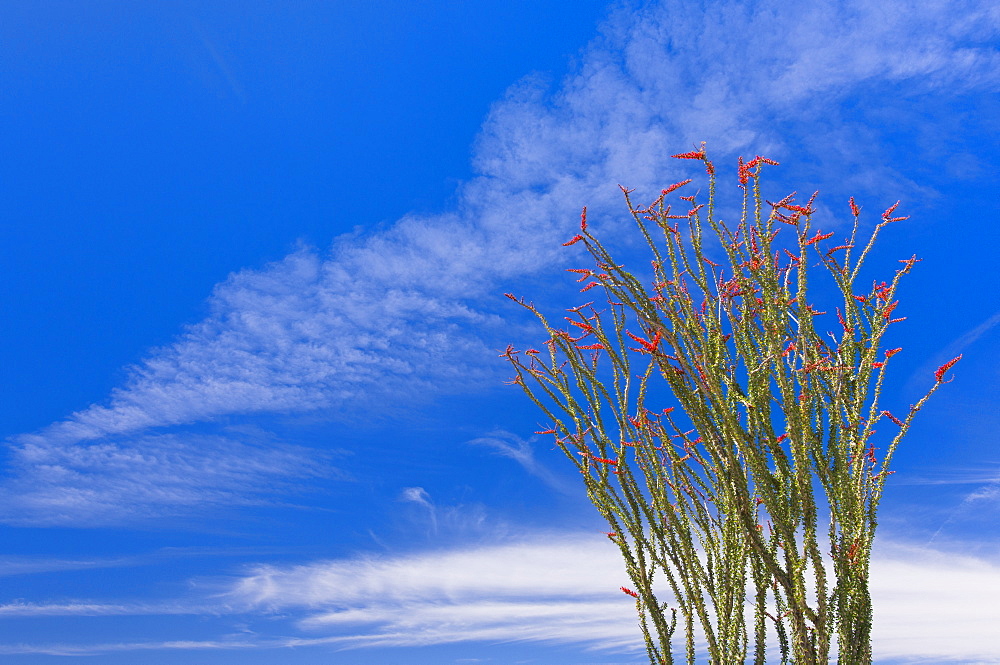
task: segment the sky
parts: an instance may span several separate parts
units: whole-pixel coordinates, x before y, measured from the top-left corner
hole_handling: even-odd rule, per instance
[[[582,302],[565,269],[587,264],[580,246],[565,247],[586,204],[592,225],[627,256],[637,248],[618,184],[651,201],[667,185],[691,176],[704,192],[704,172],[671,156],[704,142],[720,173],[720,215],[733,217],[737,157],[761,154],[781,163],[765,172],[765,192],[818,192],[816,225],[849,232],[848,197],[856,197],[867,230],[893,202],[909,219],[886,229],[868,267],[884,279],[912,254],[922,259],[899,290],[901,322],[886,342],[901,347],[882,392],[887,408],[904,411],[933,384],[934,369],[961,353],[950,382],[924,407],[892,463],[872,565],[877,663],[1000,663],[1000,407],[1000,300],[994,275],[1000,224],[1000,9],[989,0],[746,2],[479,1],[125,2],[46,0],[0,7],[0,255],[1,265],[0,650],[4,663],[199,664],[544,663],[571,665],[646,662],[623,567],[573,469],[543,435],[544,418],[514,385],[499,353],[508,345],[540,344],[542,331],[502,294],[516,292],[555,312]]]

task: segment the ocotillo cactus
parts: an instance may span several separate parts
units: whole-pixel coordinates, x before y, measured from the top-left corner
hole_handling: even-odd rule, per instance
[[[587,227],[586,207],[581,217],[581,231],[565,245],[585,244],[597,267],[576,269],[585,292],[603,292],[607,302],[568,308],[567,327],[556,328],[536,306],[506,294],[537,315],[548,332],[547,351],[509,349],[503,354],[517,371],[514,379],[551,420],[549,433],[582,474],[591,500],[610,525],[609,537],[620,547],[632,585],[621,590],[634,598],[651,663],[674,663],[672,639],[680,622],[683,627],[686,661],[694,664],[697,641],[703,640],[712,664],[745,663],[753,643],[753,663],[763,663],[774,639],[783,661],[800,665],[826,663],[835,648],[841,663],[871,663],[871,607],[868,578],[877,511],[892,456],[919,410],[959,357],[940,367],[928,392],[900,419],[878,405],[889,361],[901,348],[881,350],[881,339],[895,319],[897,286],[918,260],[906,258],[891,280],[858,290],[860,269],[884,226],[907,218],[893,216],[898,203],[886,210],[865,244],[859,244],[860,209],[849,199],[854,225],[843,243],[811,227],[815,195],[800,206],[791,195],[775,203],[762,201],[758,179],[763,165],[777,163],[761,156],[738,164],[738,181],[744,192],[742,217],[734,230],[715,219],[716,170],[702,149],[673,157],[703,161],[709,177],[708,202],[680,195],[688,210],[675,215],[665,199],[691,180],[669,186],[651,205],[636,208],[624,187],[626,204],[652,252],[653,280],[647,285],[618,263]],[[809,254],[815,255],[843,296],[835,307],[835,330],[819,332],[817,321],[834,319],[809,301]],[[872,427],[883,417],[896,428],[879,457]],[[714,233],[712,259],[706,249],[708,228]],[[668,389],[674,400],[664,409],[661,387]],[[660,599],[664,582],[674,607]]]

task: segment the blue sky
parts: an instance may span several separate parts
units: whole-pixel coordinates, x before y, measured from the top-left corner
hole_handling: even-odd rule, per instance
[[[736,157],[762,154],[782,163],[765,174],[767,192],[820,191],[816,223],[843,232],[852,195],[873,222],[895,200],[910,219],[887,230],[869,266],[884,278],[913,253],[923,260],[904,284],[892,346],[903,346],[885,388],[885,405],[903,411],[930,387],[935,367],[961,353],[952,382],[933,397],[893,461],[873,564],[877,662],[1000,663],[1000,453],[1000,301],[994,277],[1000,206],[996,168],[1000,154],[1000,14],[992,2],[732,2],[360,2],[60,2],[6,3],[0,11],[2,338],[4,454],[0,489],[0,649],[5,663],[287,664],[436,663],[642,663],[633,605],[617,588],[628,581],[574,473],[538,430],[539,414],[506,380],[500,348],[539,341],[539,329],[501,294],[516,291],[554,310],[580,302],[564,270],[585,260],[561,244],[574,233],[581,205],[626,255],[632,248],[618,183],[650,195],[699,171],[669,156],[704,140],[724,179],[722,217],[732,210]]]

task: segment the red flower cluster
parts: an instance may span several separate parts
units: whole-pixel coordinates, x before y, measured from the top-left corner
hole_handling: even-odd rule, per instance
[[[935,373],[935,378],[936,382],[940,383],[943,379],[943,375],[955,364],[962,358],[961,353],[959,356],[949,361],[938,368]]]

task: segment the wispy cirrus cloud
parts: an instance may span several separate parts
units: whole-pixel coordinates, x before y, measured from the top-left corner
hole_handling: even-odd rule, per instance
[[[273,479],[304,467],[284,456],[277,465],[201,473],[199,484],[177,482],[174,466],[197,466],[198,454],[186,433],[146,435],[150,430],[249,415],[347,411],[359,403],[370,405],[464,391],[499,378],[493,351],[507,332],[498,287],[561,265],[560,243],[571,230],[571,218],[584,202],[597,212],[616,209],[618,182],[649,192],[688,173],[668,155],[704,139],[721,159],[742,151],[809,156],[817,179],[823,168],[851,174],[841,185],[859,191],[918,192],[924,187],[901,177],[881,155],[879,123],[841,119],[840,103],[859,94],[878,108],[893,101],[881,91],[905,84],[909,99],[934,110],[966,90],[999,88],[1000,56],[990,43],[1000,31],[1000,15],[991,2],[969,0],[960,3],[834,2],[793,5],[774,2],[651,3],[614,12],[571,74],[553,90],[537,77],[518,82],[491,110],[472,157],[480,175],[460,187],[454,212],[431,217],[407,216],[385,230],[338,239],[329,251],[302,249],[267,267],[232,274],[210,297],[210,316],[184,330],[174,343],[151,351],[107,399],[13,442],[13,477],[5,494],[19,520],[53,524],[73,522],[89,511],[103,524],[137,515],[136,506],[160,506],[152,515],[197,502],[247,501],[234,478]],[[132,481],[142,472],[149,489],[140,492]],[[137,452],[150,445],[159,452],[148,458]],[[224,464],[224,445],[216,450],[216,466]],[[38,487],[22,497],[17,489]]]
[[[15,462],[15,476],[2,487],[0,517],[7,524],[96,526],[148,520],[153,518],[199,511],[211,507],[274,502],[276,496],[294,494],[297,488],[292,481],[344,476],[331,464],[331,453],[282,444],[244,432],[238,435],[150,434],[123,441],[108,439],[89,445],[54,445],[43,439],[22,441]]]

